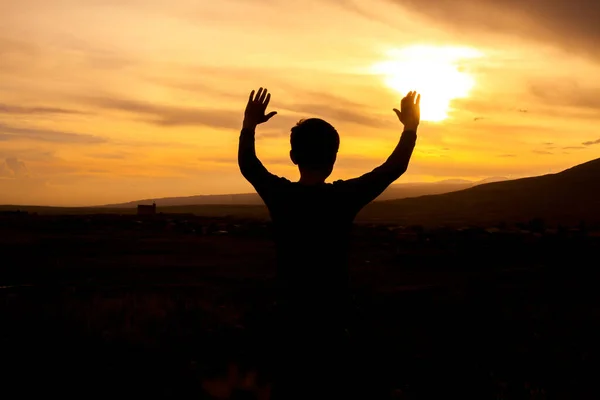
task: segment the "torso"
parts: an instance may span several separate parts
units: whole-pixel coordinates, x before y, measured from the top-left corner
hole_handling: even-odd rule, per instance
[[[340,313],[347,300],[348,272],[348,240],[356,212],[340,196],[335,184],[324,184],[317,186],[305,186],[287,181],[267,203],[273,223],[278,256],[278,278],[281,290],[280,302],[298,311],[303,310],[316,317],[322,313],[324,318],[332,313]]]

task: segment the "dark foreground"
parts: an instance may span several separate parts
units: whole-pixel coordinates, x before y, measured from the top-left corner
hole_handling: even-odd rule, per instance
[[[36,395],[85,398],[91,397],[268,399],[271,379],[278,366],[272,361],[275,347],[271,338],[274,295],[273,250],[265,224],[249,221],[208,221],[184,216],[141,220],[136,217],[12,217],[0,220],[0,273],[1,359],[3,392],[25,397]],[[418,228],[357,227],[352,257],[352,285],[355,305],[350,351],[365,383],[373,389],[371,398],[422,399],[461,398],[495,399],[600,398],[596,371],[600,361],[600,302],[597,255],[600,239],[596,233],[583,230],[546,230],[540,220],[520,231],[475,229],[422,231]],[[308,367],[305,380],[311,380]]]

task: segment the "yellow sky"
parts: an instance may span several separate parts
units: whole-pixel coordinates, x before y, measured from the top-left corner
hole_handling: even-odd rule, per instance
[[[585,35],[598,33],[581,30],[581,47],[559,40],[526,14],[514,13],[515,28],[499,16],[497,25],[452,25],[438,13],[421,11],[412,1],[374,0],[311,0],[300,3],[278,0],[169,1],[165,0],[0,0],[0,204],[92,205],[171,196],[248,192],[252,190],[239,173],[236,160],[236,146],[248,91],[265,85],[272,93],[271,107],[279,114],[257,130],[257,151],[264,164],[274,173],[296,180],[299,174],[288,159],[290,127],[301,118],[320,117],[329,121],[340,131],[342,141],[337,165],[331,179],[349,178],[368,171],[383,162],[396,145],[402,128],[391,108],[398,107],[404,87],[424,91],[423,105],[450,102],[443,121],[423,121],[411,166],[398,183],[458,178],[475,180],[494,176],[519,177],[555,172],[600,156],[600,79],[600,59],[585,48]],[[445,62],[422,64],[427,56],[442,57],[445,48],[465,56]],[[479,2],[479,13],[491,12],[491,0]],[[429,9],[444,10],[445,0],[431,9],[436,0],[427,0]],[[422,53],[409,51],[414,48],[427,49]],[[459,18],[480,18],[469,14]]]

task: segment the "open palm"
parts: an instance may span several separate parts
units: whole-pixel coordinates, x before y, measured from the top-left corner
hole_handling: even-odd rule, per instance
[[[397,115],[401,122],[407,130],[416,130],[420,122],[420,105],[421,95],[415,91],[411,91],[402,99],[401,104],[401,110],[393,109]]]
[[[249,127],[254,127],[267,121],[278,113],[274,111],[266,114],[266,109],[270,101],[271,96],[267,89],[259,88],[257,93],[253,90],[250,94],[248,103],[246,107],[244,119],[244,126]]]

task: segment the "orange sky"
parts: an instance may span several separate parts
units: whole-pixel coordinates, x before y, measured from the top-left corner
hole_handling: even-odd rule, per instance
[[[391,109],[399,105],[403,87],[424,92],[423,107],[451,97],[446,120],[422,122],[418,144],[408,172],[397,182],[432,181],[454,178],[479,179],[495,176],[518,177],[555,172],[600,156],[600,58],[592,47],[600,38],[600,7],[592,1],[579,0],[580,8],[536,0],[522,4],[513,0],[468,0],[458,11],[449,0],[307,0],[300,3],[278,0],[169,1],[165,0],[0,0],[0,204],[93,205],[170,196],[248,192],[252,190],[239,173],[236,158],[237,141],[248,91],[265,85],[272,93],[271,107],[280,113],[257,131],[257,153],[271,172],[297,180],[298,173],[288,158],[289,130],[298,119],[316,116],[330,121],[340,132],[342,140],[338,162],[331,179],[349,178],[368,171],[384,161],[397,143],[402,128]],[[473,52],[478,56],[443,61],[444,48],[454,53]],[[467,94],[455,94],[464,78],[473,84]]]

